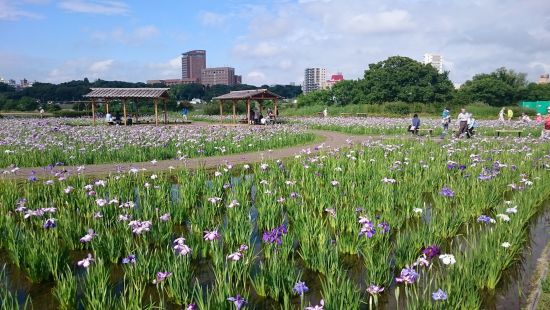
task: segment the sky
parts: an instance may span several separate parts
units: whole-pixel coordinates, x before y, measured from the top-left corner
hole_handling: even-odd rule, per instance
[[[541,73],[550,73],[550,0],[274,0],[158,0],[154,1],[84,0],[0,0],[0,78],[58,83],[82,78],[142,82],[151,79],[181,78],[181,53],[196,49],[207,49],[207,67],[232,66],[243,78],[243,83],[255,85],[301,83],[305,67],[325,67],[329,73],[342,72],[347,80],[361,78],[370,63],[376,63],[394,55],[406,56],[421,61],[425,52],[440,54],[444,57],[444,66],[454,83],[460,84],[478,73],[488,73],[502,66],[528,74],[528,80],[536,81]]]

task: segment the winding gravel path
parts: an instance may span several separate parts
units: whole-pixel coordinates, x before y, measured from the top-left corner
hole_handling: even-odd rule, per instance
[[[337,132],[318,130],[309,130],[318,137],[314,143],[303,145],[279,149],[237,154],[215,156],[182,160],[164,160],[154,163],[148,162],[99,164],[84,166],[83,170],[76,166],[58,166],[50,169],[42,167],[36,168],[21,168],[17,171],[13,173],[3,173],[0,178],[13,179],[26,179],[34,172],[35,176],[40,179],[56,176],[63,174],[75,174],[79,173],[91,176],[104,176],[119,171],[128,171],[133,168],[140,169],[145,169],[151,172],[165,171],[175,168],[184,168],[195,169],[201,167],[210,168],[214,168],[226,163],[234,165],[239,164],[250,164],[260,162],[266,160],[274,160],[292,157],[308,149],[313,153],[321,149],[334,148],[340,148],[348,145],[349,142],[358,143],[365,141],[372,141],[381,138],[377,138],[366,136],[356,136]]]

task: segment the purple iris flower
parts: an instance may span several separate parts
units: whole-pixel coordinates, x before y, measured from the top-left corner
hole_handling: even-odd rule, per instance
[[[304,284],[306,283],[302,281],[298,281],[293,288],[293,292],[294,292],[299,295],[303,295],[304,293],[308,292],[309,288]]]
[[[459,168],[461,170],[465,170],[466,168],[466,166],[464,165],[460,165]]]
[[[153,279],[153,284],[157,284],[163,281],[168,277],[172,275],[172,273],[170,272],[158,272],[154,281]]]
[[[426,258],[431,260],[432,259],[435,257],[440,255],[441,253],[440,248],[436,245],[429,245],[422,250],[422,252],[426,257]]]
[[[360,223],[362,223],[363,224],[359,234],[359,236],[364,235],[368,238],[372,238],[375,235],[376,231],[372,222],[368,220],[361,220],[360,218]]]
[[[189,304],[185,309],[188,310],[198,310],[198,308],[196,304],[194,303]]]
[[[408,267],[403,268],[401,272],[399,277],[396,278],[396,282],[401,283],[399,282],[403,282],[406,284],[414,284],[416,281],[418,279],[419,275],[414,269],[407,266]]]
[[[367,288],[367,292],[373,295],[376,295],[384,291],[384,288],[380,286],[373,284],[372,284]]]
[[[270,244],[276,243],[277,245],[281,245],[282,243],[282,239],[281,239],[283,235],[287,234],[287,230],[285,226],[281,224],[281,226],[275,228],[269,231],[265,231],[262,238],[265,244],[266,243],[272,243]]]
[[[384,233],[385,233],[389,232],[390,228],[389,224],[386,222],[382,222],[377,225],[380,229],[381,227],[381,232]]]
[[[169,221],[171,217],[170,213],[166,213],[162,215],[158,218],[163,222],[167,222]]]
[[[446,197],[454,197],[455,193],[449,188],[445,187],[444,186],[440,192],[440,194]]]
[[[484,215],[482,215],[478,217],[477,222],[481,223],[485,223],[486,224],[494,222],[494,219],[490,218],[491,217]]]
[[[243,297],[238,294],[234,297],[231,297],[227,298],[228,301],[233,302],[237,310],[239,310],[248,303],[247,302]]]
[[[56,227],[57,226],[56,221],[54,218],[49,218],[51,219],[48,219],[44,222],[43,227],[46,229],[51,229]]]
[[[434,301],[445,300],[448,298],[446,291],[445,293],[441,288],[436,291],[437,292],[432,293],[432,298]]]
[[[126,257],[122,259],[122,264],[135,264],[136,262],[136,256],[132,254],[131,254]]]

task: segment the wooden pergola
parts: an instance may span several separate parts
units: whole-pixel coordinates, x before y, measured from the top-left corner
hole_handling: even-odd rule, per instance
[[[127,113],[126,106],[127,100],[139,101],[142,100],[153,99],[155,114],[155,124],[158,125],[158,106],[159,100],[162,100],[164,107],[164,122],[167,123],[167,109],[166,102],[169,96],[168,93],[169,88],[91,88],[91,92],[83,96],[83,97],[91,99],[92,103],[92,108],[93,124],[96,125],[96,115],[95,110],[97,101],[101,100],[105,102],[106,108],[106,112],[109,113],[109,102],[113,100],[120,100],[123,104],[124,124],[127,125]],[[137,108],[137,102],[136,104],[136,110]]]
[[[214,100],[219,100],[220,114],[220,118],[223,123],[223,104],[227,101],[231,101],[232,105],[233,121],[236,122],[236,103],[241,100],[246,100],[247,122],[250,124],[251,117],[250,112],[250,101],[256,101],[260,103],[260,112],[261,110],[261,102],[268,100],[272,100],[274,103],[274,115],[277,116],[278,112],[278,100],[284,98],[266,89],[257,89],[253,90],[232,91],[227,94],[213,98]]]

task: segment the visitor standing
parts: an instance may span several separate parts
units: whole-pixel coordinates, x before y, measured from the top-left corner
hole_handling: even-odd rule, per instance
[[[522,122],[526,123],[530,123],[531,121],[530,117],[525,113],[522,113],[522,119],[521,117]]]
[[[326,118],[328,114],[328,111],[326,107],[323,111],[323,115],[325,119]]]
[[[188,107],[184,106],[181,112],[182,114],[183,120],[186,121],[187,121],[189,111]]]
[[[419,114],[414,114],[414,115],[411,121],[411,125],[409,127],[409,132],[411,132],[416,135],[418,135],[418,131],[421,123],[419,118],[418,115]]]
[[[544,127],[542,131],[540,139],[550,139],[550,107],[547,108],[547,113],[546,117],[544,121]]]
[[[506,108],[504,107],[500,110],[499,115],[499,121],[504,122],[505,120],[504,116],[505,110]]]
[[[466,131],[467,138],[471,138],[475,133],[475,129],[477,128],[477,122],[471,113],[469,113],[469,117],[467,123],[468,128],[467,129],[467,133]]]
[[[443,135],[445,135],[447,134],[449,125],[451,121],[451,118],[449,109],[446,107],[445,107],[442,113],[442,121],[443,131]]]
[[[462,108],[461,111],[458,116],[458,122],[459,128],[457,133],[456,136],[458,138],[463,134],[465,133],[468,127],[468,121],[469,115],[466,111],[465,108]]]
[[[512,117],[513,119],[513,114],[514,114],[512,109],[509,108],[507,112],[508,121],[511,121]]]
[[[105,116],[105,121],[108,123],[112,123],[112,117],[111,113],[107,112]]]
[[[40,118],[43,118],[45,110],[44,112],[44,110],[41,106],[39,111],[40,115]]]
[[[537,113],[535,120],[537,124],[539,124],[543,122],[543,116],[542,118],[541,113]]]

